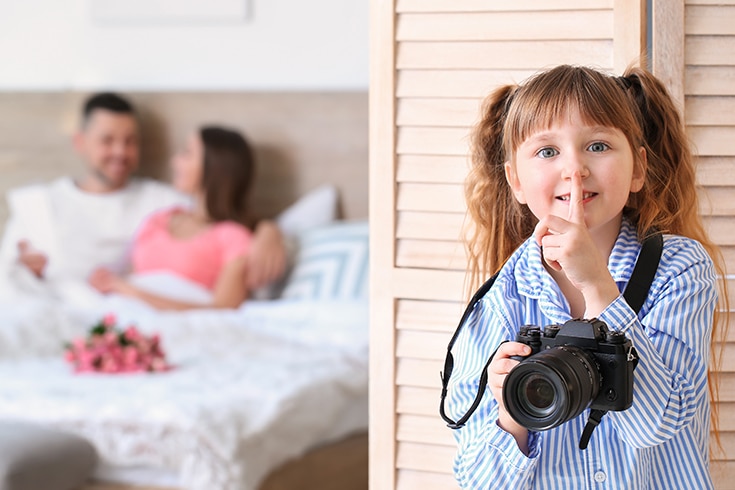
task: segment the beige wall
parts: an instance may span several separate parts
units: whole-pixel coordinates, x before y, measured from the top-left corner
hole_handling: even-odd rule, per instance
[[[340,191],[342,217],[367,218],[367,96],[366,92],[308,93],[165,92],[161,93],[134,93],[129,96],[140,110],[144,135],[142,174],[166,179],[169,156],[182,145],[187,134],[202,123],[225,124],[243,130],[257,153],[258,179],[254,193],[254,208],[258,215],[271,217],[309,190],[323,183],[333,183]],[[79,108],[86,95],[79,92],[38,93],[33,91],[0,94],[0,193],[4,194],[7,189],[32,182],[45,181],[61,175],[79,175],[84,169],[73,152],[70,139],[77,125]],[[0,207],[0,226],[6,221],[7,209],[4,199]]]

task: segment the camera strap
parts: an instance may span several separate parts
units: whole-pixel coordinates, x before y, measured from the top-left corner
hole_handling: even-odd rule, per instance
[[[448,345],[443,370],[440,374],[442,386],[439,411],[440,415],[450,428],[455,429],[461,428],[476,410],[481,402],[487,386],[488,375],[487,370],[496,352],[491,355],[483,368],[480,378],[478,392],[472,404],[466,413],[456,421],[452,420],[445,412],[445,401],[449,380],[453,371],[454,361],[451,350],[464,324],[478,303],[488,292],[496,280],[498,272],[491,277],[477,290],[468,304]],[[663,236],[659,233],[651,234],[642,242],[642,246],[631,276],[623,294],[624,299],[637,315],[644,303],[658,267],[663,248]],[[586,447],[592,432],[606,412],[598,410],[592,410],[580,442],[580,450]]]

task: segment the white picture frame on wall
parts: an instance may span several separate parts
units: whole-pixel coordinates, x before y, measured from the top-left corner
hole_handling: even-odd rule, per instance
[[[152,24],[162,23],[173,24],[208,23],[234,23],[248,21],[249,13],[249,0],[89,0],[92,20],[97,23]]]

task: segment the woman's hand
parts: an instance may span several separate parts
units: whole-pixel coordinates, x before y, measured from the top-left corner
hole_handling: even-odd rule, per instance
[[[116,293],[130,296],[134,296],[134,288],[129,283],[119,276],[107,269],[102,267],[99,267],[92,272],[88,278],[88,283],[98,291],[104,294]]]
[[[498,405],[499,414],[498,421],[498,425],[504,430],[514,436],[519,448],[524,454],[528,455],[528,433],[527,429],[517,423],[508,413],[504,405],[502,393],[505,379],[510,370],[520,362],[509,357],[514,356],[525,356],[530,355],[531,351],[530,347],[524,344],[517,342],[504,342],[497,350],[488,368],[488,385]]]
[[[286,265],[286,252],[283,237],[277,225],[271,221],[262,221],[255,227],[251,249],[246,258],[246,278],[248,290],[253,290],[272,283],[283,275]]]

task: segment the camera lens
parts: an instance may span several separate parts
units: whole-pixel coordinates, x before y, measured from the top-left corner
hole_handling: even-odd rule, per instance
[[[601,383],[601,377],[594,358],[584,350],[573,346],[557,346],[530,357],[518,364],[507,376],[503,389],[503,397],[505,406],[512,418],[521,425],[532,430],[546,430],[557,426],[577,416],[597,397]]]
[[[554,388],[548,380],[542,376],[532,374],[523,379],[521,383],[520,390],[524,393],[520,400],[523,405],[525,410],[539,417],[547,416],[553,408],[555,397]]]

